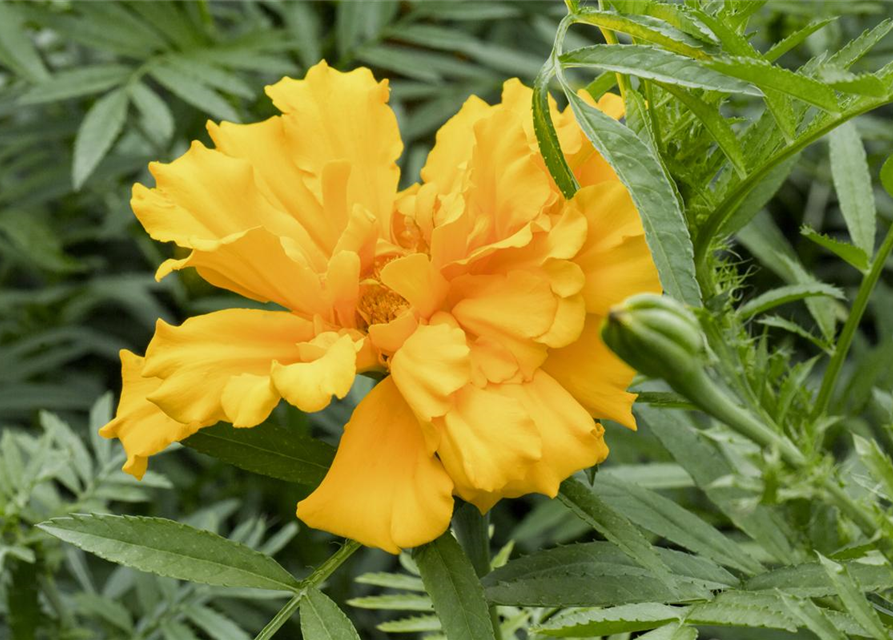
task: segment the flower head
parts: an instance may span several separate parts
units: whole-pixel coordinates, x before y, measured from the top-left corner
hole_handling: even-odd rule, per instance
[[[298,506],[297,515],[309,525],[393,552],[433,540],[448,527],[455,494],[486,511],[501,498],[536,492],[554,496],[563,478],[603,460],[607,454],[600,417],[635,428],[628,385],[634,373],[605,347],[598,330],[610,307],[634,292],[659,292],[659,283],[636,210],[625,188],[581,132],[569,111],[552,111],[564,152],[582,187],[570,201],[561,196],[539,154],[531,116],[531,91],[515,79],[505,84],[501,103],[492,106],[473,96],[441,129],[417,185],[398,193],[400,141],[396,118],[388,106],[388,81],[376,82],[368,68],[342,73],[322,62],[302,80],[284,79],[266,90],[282,114],[253,125],[208,124],[215,150],[196,143],[174,163],[150,165],[156,187],[134,186],[132,209],[152,237],[192,250],[188,257],[163,263],[157,277],[191,267],[210,283],[258,301],[277,303],[284,310],[231,309],[191,318],[175,328],[160,320],[144,359],[122,351],[124,388],[116,417],[101,433],[121,439],[129,457],[124,469],[140,477],[148,456],[218,420],[249,428],[263,422],[281,399],[310,413],[347,394],[358,372],[386,376],[361,402],[345,428],[334,462],[322,484]],[[619,97],[608,94],[597,105],[616,118],[623,113]]]

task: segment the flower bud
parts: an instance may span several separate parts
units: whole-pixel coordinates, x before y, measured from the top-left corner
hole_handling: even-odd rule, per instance
[[[682,381],[703,368],[706,352],[705,341],[697,320],[692,313],[679,303],[670,298],[652,294],[641,294],[629,298],[621,304],[612,308],[601,330],[602,338],[609,348],[636,370],[651,377],[662,378],[670,382]]]

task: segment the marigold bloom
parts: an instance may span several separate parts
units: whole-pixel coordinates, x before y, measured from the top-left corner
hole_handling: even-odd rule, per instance
[[[132,207],[151,237],[191,249],[189,257],[162,263],[157,277],[192,266],[208,282],[252,299],[281,305],[282,311],[231,309],[192,318],[176,327],[160,321],[144,358],[122,351],[124,387],[116,417],[101,433],[121,440],[129,456],[124,470],[141,477],[148,457],[218,420],[249,428],[262,422],[282,398],[303,411],[317,411],[348,392],[357,373],[388,374],[360,403],[344,431],[334,462],[322,484],[296,508],[306,524],[393,552],[433,540],[448,527],[455,494],[486,511],[501,498],[536,492],[555,497],[561,480],[604,459],[608,452],[597,417],[635,427],[628,387],[634,372],[607,350],[597,331],[610,306],[634,293],[661,290],[639,218],[627,191],[580,131],[570,112],[552,109],[562,146],[582,187],[572,200],[564,200],[539,155],[531,114],[532,91],[514,79],[505,84],[501,103],[492,106],[473,96],[439,132],[417,186],[397,192],[402,145],[395,116],[388,106],[388,80],[376,82],[368,68],[342,73],[321,62],[302,80],[284,79],[266,90],[283,115],[253,125],[208,124],[216,150],[196,143],[174,163],[149,165],[157,186],[134,185]],[[615,118],[623,115],[621,99],[609,93],[597,105]]]

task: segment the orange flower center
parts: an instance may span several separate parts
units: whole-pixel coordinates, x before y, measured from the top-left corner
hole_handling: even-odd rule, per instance
[[[365,332],[371,324],[385,324],[397,318],[405,309],[409,308],[409,303],[401,296],[379,282],[376,281],[361,285],[360,297],[356,309],[358,327]]]

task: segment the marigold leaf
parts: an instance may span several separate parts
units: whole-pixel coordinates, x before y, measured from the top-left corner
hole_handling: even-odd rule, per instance
[[[680,618],[685,613],[685,608],[669,606],[657,603],[644,603],[599,609],[572,610],[560,613],[542,625],[534,629],[535,633],[556,637],[575,637],[608,635],[648,630],[668,624]]]
[[[335,640],[359,640],[359,635],[351,622],[339,607],[327,596],[317,589],[311,587],[300,601],[300,616],[301,630],[304,638]]]
[[[866,153],[862,140],[853,122],[849,121],[836,128],[829,136],[830,163],[835,189],[837,193],[842,213],[854,244],[871,257],[874,252],[876,225],[876,209]]]
[[[72,170],[72,180],[75,190],[79,189],[96,168],[99,163],[106,155],[122,130],[127,114],[128,96],[125,90],[117,89],[97,100],[87,113],[79,128],[74,145],[74,154]]]
[[[125,81],[133,70],[130,66],[119,64],[102,64],[82,67],[64,71],[55,74],[50,78],[34,86],[24,93],[20,99],[21,104],[39,104],[60,101],[101,92],[121,84]]]
[[[162,141],[168,140],[173,134],[175,127],[175,122],[172,114],[165,101],[160,98],[155,92],[142,82],[138,82],[130,86],[130,94],[134,105],[139,112],[150,134],[156,133]]]
[[[386,594],[388,595],[370,596],[355,598],[348,600],[347,604],[356,607],[366,609],[383,610],[428,611],[433,610],[433,605],[431,599],[427,595],[409,594]]]
[[[778,590],[787,594],[807,598],[825,597],[836,594],[835,586],[820,563],[806,563],[800,565],[784,567],[753,577],[745,583],[744,588],[748,591],[761,591]],[[876,592],[893,588],[893,568],[885,565],[876,565],[857,562],[842,563],[851,576],[855,578],[865,592]]]
[[[25,30],[22,18],[17,8],[9,3],[0,3],[0,62],[12,69],[24,77],[35,82],[41,82],[49,78],[49,74],[35,46]]]
[[[494,639],[494,632],[483,590],[471,563],[449,531],[437,539],[414,550],[413,557],[420,570],[422,579],[446,634],[452,640],[481,640]]]
[[[435,631],[442,631],[442,624],[436,615],[429,615],[427,616],[412,616],[386,622],[379,624],[376,628],[381,631],[388,633],[419,633]]]
[[[156,65],[150,68],[150,74],[162,85],[185,102],[212,116],[226,121],[239,122],[240,118],[234,109],[221,95],[204,83],[191,76],[183,74],[180,70],[164,65]]]
[[[705,44],[681,31],[672,27],[664,21],[647,16],[623,15],[613,12],[600,10],[589,7],[582,7],[576,14],[578,21],[594,25],[602,28],[627,34],[637,39],[658,45],[672,52],[693,58],[707,58],[704,50]]]
[[[240,429],[222,423],[212,427],[203,429],[183,441],[184,445],[245,470],[291,482],[314,487],[320,483],[334,458],[334,448],[326,443],[302,435],[287,427],[268,423],[249,429]]]
[[[783,39],[777,42],[767,51],[763,54],[763,58],[770,62],[773,62],[789,51],[795,48],[801,44],[810,36],[836,20],[837,16],[831,17],[814,21],[792,33]]]
[[[715,71],[696,60],[647,45],[607,45],[601,44],[568,51],[559,58],[564,67],[593,67],[609,71],[636,76],[668,84],[697,89],[762,96],[761,92],[752,85]]]
[[[747,319],[786,303],[811,297],[823,296],[841,300],[845,299],[844,292],[837,287],[817,281],[787,285],[770,290],[763,293],[739,307],[737,312],[742,319]]]
[[[694,271],[692,243],[678,199],[660,164],[646,144],[622,124],[598,110],[591,107],[568,86],[564,84],[565,93],[578,122],[588,138],[616,172],[629,191],[642,219],[646,238],[660,275],[661,283],[666,293],[693,306],[700,306],[700,293]]]
[[[37,525],[43,531],[109,561],[166,577],[219,586],[246,587],[285,591],[292,591],[300,587],[297,580],[270,557],[208,531],[196,529],[173,521],[157,518],[90,514],[56,518]]]
[[[206,632],[210,638],[217,640],[251,640],[251,636],[240,627],[232,620],[218,611],[209,607],[201,605],[191,605],[184,610],[185,614],[196,626]]]
[[[541,70],[534,84],[532,111],[534,127],[541,155],[553,179],[566,198],[572,198],[579,186],[563,155],[556,130],[552,121],[549,102],[548,84],[554,73],[551,60]]]
[[[846,640],[846,636],[839,630],[827,616],[825,611],[817,606],[810,599],[796,598],[782,593],[782,599],[790,615],[811,631],[821,640]]]
[[[880,619],[877,613],[863,594],[864,588],[849,571],[846,565],[840,564],[817,553],[821,564],[844,605],[846,611],[876,640],[889,640],[890,636]]]

